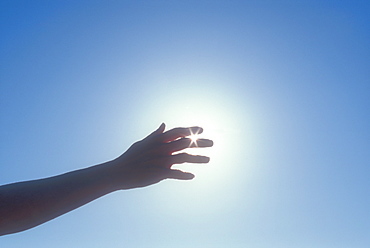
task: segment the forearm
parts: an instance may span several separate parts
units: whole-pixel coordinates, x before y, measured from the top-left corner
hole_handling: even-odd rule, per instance
[[[115,173],[112,168],[114,167],[114,161],[75,171],[53,177],[37,180],[17,183],[6,185],[0,187],[0,235],[22,231],[36,226],[66,213],[117,189],[116,183],[112,179]]]
[[[116,159],[109,162],[49,178],[31,181],[16,183],[0,186],[0,235],[8,234],[22,231],[34,227],[79,207],[104,195],[120,189],[128,189],[148,186],[169,178],[183,180],[193,179],[193,174],[170,168],[173,164],[190,163],[208,163],[210,158],[203,156],[198,156],[185,153],[175,153],[190,147],[209,147],[213,145],[212,140],[199,139],[195,142],[185,137],[195,133],[201,133],[202,129],[198,127],[182,128],[177,128],[164,132],[166,126],[162,123],[159,128],[141,141],[135,143],[123,154]]]

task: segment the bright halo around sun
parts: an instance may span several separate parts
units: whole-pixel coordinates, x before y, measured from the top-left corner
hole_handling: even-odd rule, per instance
[[[148,99],[148,103],[157,103],[155,104],[143,104],[143,109],[138,113],[149,113],[146,115],[140,114],[137,123],[150,123],[146,130],[148,132],[153,129],[154,123],[166,122],[166,131],[178,127],[199,127],[203,128],[203,133],[190,133],[188,137],[191,141],[189,148],[178,152],[198,156],[210,157],[209,163],[191,163],[173,164],[172,169],[193,173],[195,177],[191,182],[187,181],[169,180],[157,186],[161,188],[155,200],[170,197],[174,200],[171,204],[166,203],[158,210],[167,213],[177,213],[182,211],[191,212],[194,217],[202,218],[209,213],[210,209],[216,213],[218,209],[227,208],[231,203],[220,198],[219,195],[225,195],[233,200],[234,194],[230,194],[230,188],[234,187],[235,183],[242,181],[241,177],[251,174],[251,162],[245,162],[249,151],[253,148],[251,144],[253,139],[248,120],[248,112],[242,111],[236,95],[226,89],[219,89],[215,87],[209,87],[201,90],[197,84],[179,83],[175,90],[188,97],[179,97],[175,95],[168,95],[163,98]],[[213,147],[199,147],[201,139],[209,139],[213,141]],[[181,206],[176,205],[178,201],[190,202]],[[193,132],[197,129],[189,129]],[[235,196],[237,200],[237,191]]]

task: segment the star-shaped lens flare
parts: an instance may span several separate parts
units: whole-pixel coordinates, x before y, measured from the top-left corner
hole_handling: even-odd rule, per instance
[[[197,143],[197,141],[199,137],[198,138],[199,134],[198,135],[199,131],[199,130],[194,133],[191,129],[190,131],[191,135],[189,137],[191,141],[190,146],[190,147],[194,146],[198,146]]]

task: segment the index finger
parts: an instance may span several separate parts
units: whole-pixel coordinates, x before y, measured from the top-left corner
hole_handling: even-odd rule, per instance
[[[199,134],[203,132],[203,130],[201,127],[193,126],[195,127],[181,128],[175,128],[163,133],[161,138],[162,142],[168,142],[181,138],[195,134]]]

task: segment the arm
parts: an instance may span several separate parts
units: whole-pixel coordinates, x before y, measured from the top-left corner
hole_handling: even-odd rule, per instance
[[[165,127],[163,123],[158,129],[144,139],[134,144],[123,154],[114,160],[87,168],[48,178],[37,180],[16,183],[0,186],[0,235],[8,234],[23,231],[41,224],[79,207],[104,195],[122,189],[128,189],[147,186],[168,178],[183,180],[193,179],[194,175],[183,171],[171,169],[172,165],[186,162],[195,163],[207,163],[210,158],[202,156],[196,156],[184,153],[174,153],[189,147],[208,147],[214,145],[211,140],[201,139],[195,144],[185,137],[193,133],[203,131],[199,127],[187,128],[177,128],[164,132]]]

